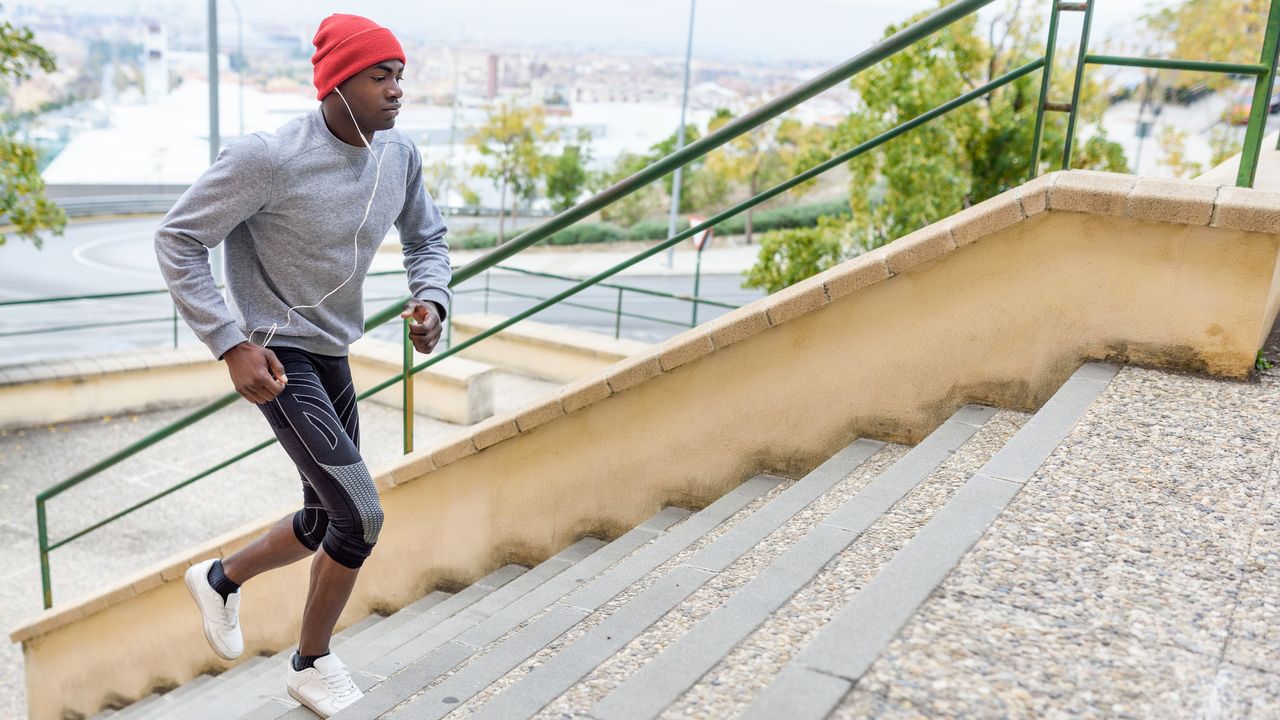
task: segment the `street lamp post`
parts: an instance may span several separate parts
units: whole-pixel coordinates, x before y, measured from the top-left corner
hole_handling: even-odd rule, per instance
[[[696,0],[690,0],[690,11],[683,82],[683,88],[680,121],[677,137],[676,153],[684,147],[686,131],[685,124],[690,76],[691,56]],[[674,236],[677,232],[677,224],[679,212],[682,177],[682,167],[677,167],[673,177],[672,196],[669,219],[668,237]],[[674,264],[674,247],[667,250],[667,266],[672,268]]]
[[[211,166],[216,159],[220,148],[218,78],[218,58],[217,0],[208,0],[208,40],[209,122],[209,159]]]
[[[237,17],[237,53],[238,63],[237,74],[239,81],[238,93],[239,99],[239,135],[243,136],[245,132],[244,89],[244,73],[246,61],[243,48],[243,28],[242,17],[237,0],[230,0]]]

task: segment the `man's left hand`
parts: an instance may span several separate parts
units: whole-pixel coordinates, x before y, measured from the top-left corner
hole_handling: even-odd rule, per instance
[[[423,354],[430,354],[439,340],[442,332],[442,326],[440,310],[435,303],[416,299],[410,299],[399,317],[404,318],[413,318],[414,322],[409,326],[410,340],[417,351]]]

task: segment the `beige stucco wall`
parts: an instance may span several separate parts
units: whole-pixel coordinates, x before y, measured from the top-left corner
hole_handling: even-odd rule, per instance
[[[1142,185],[1127,177],[1070,173],[1047,177],[716,320],[564,389],[556,399],[481,423],[467,438],[414,454],[378,475],[386,509],[385,529],[339,624],[349,624],[376,608],[398,608],[436,587],[470,582],[506,562],[536,563],[587,533],[612,538],[668,504],[699,508],[759,471],[800,476],[857,436],[916,443],[966,401],[1033,411],[1084,361],[1107,358],[1244,378],[1249,372],[1276,293],[1274,270],[1280,245],[1280,195],[1211,192],[1207,210],[1177,205],[1181,185],[1161,189],[1189,219],[1168,223],[1168,207],[1143,205]],[[258,526],[205,546],[97,595],[44,614],[13,631],[23,643],[32,716],[52,719],[65,710],[92,713],[114,694],[133,699],[222,665],[208,651],[179,577],[186,565],[210,554],[232,552],[266,526]],[[244,588],[246,655],[284,647],[295,638],[307,571],[301,564],[254,580]]]

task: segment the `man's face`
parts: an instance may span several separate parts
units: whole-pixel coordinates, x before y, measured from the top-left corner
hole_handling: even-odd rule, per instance
[[[392,129],[399,111],[402,92],[400,87],[404,66],[401,61],[393,59],[380,62],[356,74],[338,86],[356,118],[361,130],[368,132]]]

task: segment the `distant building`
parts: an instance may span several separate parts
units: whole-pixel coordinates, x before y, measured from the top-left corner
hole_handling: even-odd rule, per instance
[[[153,103],[168,94],[170,88],[168,58],[168,37],[165,28],[157,22],[148,22],[143,51],[143,72],[145,96],[148,103]]]
[[[499,84],[499,59],[497,54],[490,54],[488,57],[488,70],[487,99],[492,100],[497,97]]]

